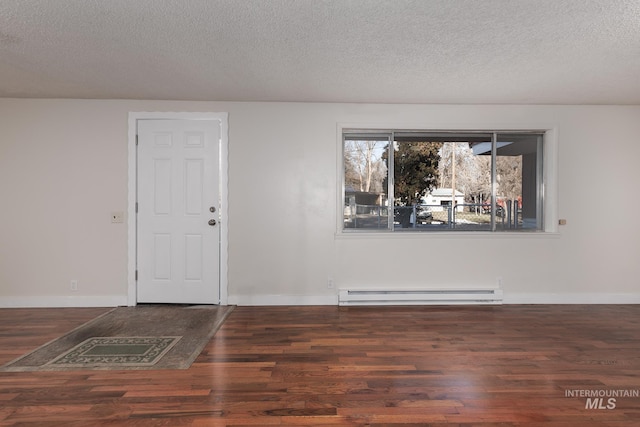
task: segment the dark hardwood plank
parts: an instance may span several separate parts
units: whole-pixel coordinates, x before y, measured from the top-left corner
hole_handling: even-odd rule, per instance
[[[27,353],[98,316],[107,312],[113,308],[59,308],[55,309],[39,308],[32,309],[24,308],[9,308],[0,310],[0,365],[7,363]]]
[[[91,425],[248,426],[252,425],[333,426],[465,425],[502,426],[640,426],[640,397],[618,397],[612,409],[587,408],[587,397],[566,397],[567,391],[598,390],[604,393],[617,390],[640,391],[640,305],[539,305],[531,306],[431,307],[237,307],[188,371],[97,371],[0,373],[0,425]],[[0,309],[0,363],[5,363],[102,313],[107,309]]]

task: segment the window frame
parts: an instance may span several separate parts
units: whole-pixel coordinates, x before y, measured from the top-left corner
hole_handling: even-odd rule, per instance
[[[458,126],[436,127],[419,126],[415,127],[401,126],[383,126],[343,123],[339,123],[337,127],[337,188],[336,237],[350,236],[373,237],[386,236],[396,238],[432,238],[438,236],[473,236],[478,237],[495,236],[546,236],[558,234],[558,205],[557,201],[558,187],[558,152],[557,129],[555,125],[511,126],[476,126],[468,127]],[[447,230],[411,232],[395,232],[393,226],[393,215],[388,215],[391,226],[383,229],[352,229],[344,227],[344,205],[346,191],[345,178],[345,137],[346,133],[350,135],[375,135],[379,137],[389,133],[389,140],[393,142],[395,134],[415,133],[444,134],[492,134],[492,141],[500,134],[520,133],[542,134],[541,145],[537,150],[536,197],[540,202],[537,208],[536,219],[540,224],[534,229],[517,229],[506,231],[496,230],[493,223],[490,230]],[[388,175],[391,182],[390,188],[387,189],[389,200],[393,200],[393,189],[395,185],[393,181],[393,153],[390,153]],[[492,188],[495,188],[496,170],[496,162],[492,162]],[[491,205],[494,212],[496,204],[495,192],[492,190]],[[492,150],[497,150],[496,144],[492,144]]]

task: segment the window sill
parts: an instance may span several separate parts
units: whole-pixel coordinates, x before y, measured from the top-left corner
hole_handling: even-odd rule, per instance
[[[512,231],[488,232],[478,231],[472,232],[466,231],[449,231],[413,232],[409,231],[405,232],[394,232],[385,230],[383,231],[365,231],[339,232],[335,234],[335,240],[342,240],[373,239],[397,239],[401,240],[412,239],[520,239],[520,240],[529,238],[534,239],[543,239],[558,238],[562,235],[557,231],[548,232],[538,231]]]

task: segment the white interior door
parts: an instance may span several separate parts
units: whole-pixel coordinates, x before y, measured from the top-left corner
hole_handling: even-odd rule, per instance
[[[220,238],[219,215],[220,205],[219,165],[221,124],[218,120],[185,120],[165,119],[153,120],[143,119],[137,121],[137,274],[136,297],[138,303],[163,303],[218,304],[220,300]]]

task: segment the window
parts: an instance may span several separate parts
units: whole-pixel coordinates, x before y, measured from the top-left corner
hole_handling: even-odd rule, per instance
[[[510,131],[506,132],[474,131],[399,131],[343,130],[343,232],[370,231],[417,232],[446,231],[543,231],[543,170],[542,166],[544,131]]]

